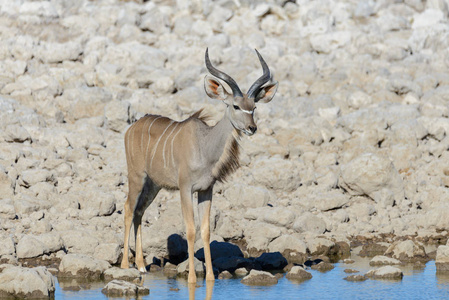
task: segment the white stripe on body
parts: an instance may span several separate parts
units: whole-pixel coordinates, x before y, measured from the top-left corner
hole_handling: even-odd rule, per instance
[[[168,129],[175,121],[171,121],[167,126],[163,132],[160,136],[153,150],[153,154],[150,162],[150,170],[152,167],[152,163],[157,150],[158,145],[160,141]]]
[[[174,155],[173,144],[176,137],[182,129],[182,128],[181,126],[177,133],[173,136],[171,143],[171,154],[172,166],[175,167]]]
[[[160,116],[158,117],[157,117],[153,120],[148,129],[148,141],[145,153],[145,163],[147,162],[148,150],[150,144],[151,136],[150,131],[152,126],[155,122],[157,120],[162,117]]]
[[[143,142],[144,130],[142,130],[141,137],[141,152],[143,152]],[[145,127],[145,126],[150,119],[151,118],[147,118],[147,120],[145,120],[143,127],[144,129]]]
[[[169,135],[167,137],[164,143],[163,150],[162,149],[163,154],[164,168],[166,167],[165,152],[165,150],[166,144],[168,140],[176,128],[177,128],[180,123],[176,123],[176,124],[173,128]]]
[[[129,155],[129,159],[130,163],[132,163],[132,159],[133,155],[132,154],[134,153],[133,148],[134,133],[136,125],[135,127],[136,122],[131,128],[130,131],[130,138],[128,140],[128,149],[130,154]]]

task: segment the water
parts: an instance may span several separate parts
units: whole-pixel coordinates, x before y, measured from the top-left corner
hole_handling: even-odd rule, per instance
[[[437,275],[434,261],[428,262],[425,267],[414,269],[412,265],[400,266],[404,274],[403,279],[398,281],[376,280],[367,280],[363,282],[349,282],[342,279],[349,275],[343,271],[348,268],[361,271],[354,274],[364,274],[373,267],[368,266],[369,260],[357,258],[356,262],[352,264],[336,263],[334,269],[325,273],[309,270],[313,274],[313,279],[300,283],[291,282],[283,276],[277,285],[266,287],[252,287],[241,284],[240,279],[216,280],[213,286],[207,286],[204,280],[199,282],[196,287],[190,287],[185,280],[168,279],[161,274],[147,274],[144,279],[144,285],[150,289],[150,295],[138,299],[206,299],[208,290],[212,292],[212,299],[449,299],[449,275]],[[61,288],[66,283],[56,284],[55,299],[109,299],[100,292],[106,283],[91,283],[89,289],[78,291],[66,291]],[[117,299],[134,299],[132,298],[113,298]]]

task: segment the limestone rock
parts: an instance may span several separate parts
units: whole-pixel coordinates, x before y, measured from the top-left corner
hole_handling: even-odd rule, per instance
[[[365,275],[352,275],[342,278],[347,281],[351,281],[358,282],[367,280],[367,276]]]
[[[134,268],[124,269],[116,267],[112,267],[112,268],[105,270],[103,274],[106,280],[112,279],[125,280],[129,280],[127,281],[133,280],[136,278],[141,278],[142,275],[141,275],[140,271]]]
[[[275,276],[268,272],[264,271],[251,270],[249,274],[242,279],[241,282],[242,283],[246,285],[262,286],[271,285],[277,284],[278,282],[277,278]]]
[[[416,261],[427,261],[428,259],[427,255],[423,246],[416,243],[410,240],[402,241],[403,242],[394,243],[386,250],[385,255],[391,255],[395,258],[401,261],[411,262]]]
[[[63,257],[59,266],[59,276],[64,277],[73,277],[96,278],[100,278],[104,271],[110,268],[110,264],[107,262],[102,260],[98,260],[83,254],[68,254]]]
[[[232,278],[232,274],[228,271],[224,271],[222,272],[218,275],[218,279],[228,279]]]
[[[65,247],[69,253],[76,253],[93,255],[97,246],[99,245],[99,240],[94,236],[87,231],[79,230],[69,230],[61,232],[61,237],[63,240]]]
[[[119,244],[115,243],[100,243],[95,249],[93,257],[100,260],[104,260],[110,263],[110,264],[114,264],[118,263],[119,258],[121,254],[121,247]]]
[[[109,297],[136,297],[140,296],[149,295],[150,292],[148,288],[140,286],[136,284],[121,280],[112,280],[102,289],[102,293]]]
[[[49,298],[54,297],[55,285],[54,278],[50,272],[45,267],[25,268],[8,265],[0,273],[0,293],[2,297],[33,299],[40,298]]]
[[[0,201],[0,216],[2,216],[4,218],[13,219],[16,217],[16,213],[14,205],[14,202],[10,199],[3,199],[1,200]],[[8,190],[6,190],[5,194],[8,194]],[[0,186],[0,193],[2,189]],[[12,193],[12,189],[11,187],[11,191]]]
[[[307,256],[307,252],[308,248],[305,242],[291,235],[286,234],[282,235],[271,242],[268,246],[268,250],[271,252],[279,252],[286,258],[288,262],[297,263],[303,263]]]
[[[281,189],[287,191],[291,191],[295,189],[300,186],[301,181],[300,176],[298,170],[293,162],[275,157],[265,159],[260,159],[254,162],[253,168],[253,175],[256,182],[262,184],[263,186],[275,189]]]
[[[403,275],[402,271],[399,268],[390,266],[386,266],[373,270],[369,271],[366,275],[367,277],[375,279],[393,279],[398,280],[402,279]]]
[[[262,207],[266,206],[271,198],[268,190],[262,187],[244,185],[242,184],[236,184],[225,190],[224,194],[226,198],[235,207],[248,207],[253,208]]]
[[[399,260],[385,256],[380,255],[376,255],[378,256],[373,257],[370,262],[369,264],[372,266],[387,265],[399,265],[402,263]]]
[[[377,202],[386,207],[392,206],[395,202],[400,203],[404,198],[404,188],[402,180],[398,172],[390,160],[382,156],[371,153],[365,153],[350,162],[342,167],[341,179],[340,186],[353,195],[367,195]]]
[[[189,263],[188,259],[186,260],[177,266],[177,272],[179,276],[188,276],[189,268]],[[205,272],[205,268],[204,263],[199,260],[196,258],[194,258],[194,265],[197,276],[204,276]]]
[[[4,236],[0,239],[0,257],[7,255],[12,255],[16,253],[14,239],[13,241],[12,237]]]
[[[307,280],[312,278],[312,274],[304,270],[304,268],[300,266],[293,266],[291,270],[287,273],[286,278],[291,280],[302,281]]]
[[[449,271],[449,246],[445,245],[442,245],[437,248],[436,260],[435,261],[437,272],[445,272]]]
[[[34,237],[30,235],[24,235],[19,241],[17,245],[17,250],[16,248],[18,258],[30,258],[37,257],[49,252],[49,250],[47,246],[43,243]]]

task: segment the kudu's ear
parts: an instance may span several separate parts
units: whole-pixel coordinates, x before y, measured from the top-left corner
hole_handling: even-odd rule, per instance
[[[277,90],[278,86],[278,82],[276,82],[271,84],[270,84],[260,89],[260,90],[256,96],[254,101],[257,103],[267,103],[271,101],[275,94]]]
[[[230,95],[223,86],[218,80],[211,76],[207,75],[204,82],[204,87],[206,92],[209,97],[215,99],[225,101],[228,97]]]

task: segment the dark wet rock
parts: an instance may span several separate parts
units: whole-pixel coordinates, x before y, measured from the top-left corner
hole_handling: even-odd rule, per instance
[[[306,267],[313,267],[311,266],[316,265],[324,261],[323,260],[323,259],[318,258],[316,259],[307,260],[304,264]]]
[[[334,265],[328,262],[323,262],[325,261],[318,263],[320,264],[313,265],[310,267],[314,270],[317,270],[321,272],[326,272],[332,270],[334,267]]]
[[[385,244],[375,243],[370,243],[362,246],[362,250],[360,251],[359,256],[364,257],[373,257],[377,255],[383,255],[388,248],[389,247]]]
[[[286,259],[282,255],[280,252],[274,252],[272,253],[264,253],[255,260],[256,263],[260,264],[262,270],[282,270],[288,263]]]
[[[168,237],[167,242],[167,248],[169,259],[170,262],[176,265],[186,260],[188,255],[187,242],[183,237],[177,234],[173,234]]]
[[[344,280],[357,282],[358,281],[363,281],[367,280],[367,277],[364,275],[351,275],[343,278]]]
[[[375,279],[396,279],[394,280],[402,279],[403,275],[402,271],[399,268],[390,266],[386,266],[373,270],[369,271],[366,275],[367,277]]]
[[[240,268],[253,269],[261,269],[261,266],[257,263],[256,263],[254,259],[250,259],[241,257],[222,257],[217,259],[216,259],[212,262],[214,267],[216,268],[221,272],[225,270],[232,272]]]
[[[211,253],[211,257],[212,261],[213,261],[219,258],[234,257],[244,257],[244,256],[242,252],[238,246],[230,243],[214,241],[210,243]],[[204,262],[205,261],[204,254],[204,248],[200,248],[195,254],[195,257],[200,260]]]
[[[27,299],[35,299],[50,298],[54,297],[55,285],[54,278],[45,267],[27,268],[9,265],[2,265],[0,276],[0,298]]]
[[[270,273],[265,271],[251,270],[251,272],[241,280],[241,283],[248,285],[260,286],[273,285],[278,283],[278,279],[273,275]]]
[[[312,274],[303,269],[301,266],[293,266],[291,270],[287,273],[286,278],[291,280],[302,281],[307,280],[312,278]]]
[[[218,279],[229,279],[233,277],[231,273],[228,271],[224,271],[222,272],[218,275]]]
[[[148,288],[143,287],[136,284],[121,280],[112,280],[102,289],[102,293],[106,295],[107,296],[119,297],[126,296],[136,296],[149,295],[150,292]]]
[[[141,278],[141,274],[139,270],[133,268],[125,269],[120,268],[116,267],[111,268],[104,271],[104,277],[106,280],[117,279],[122,280],[126,280],[130,281],[135,279],[136,278]]]

